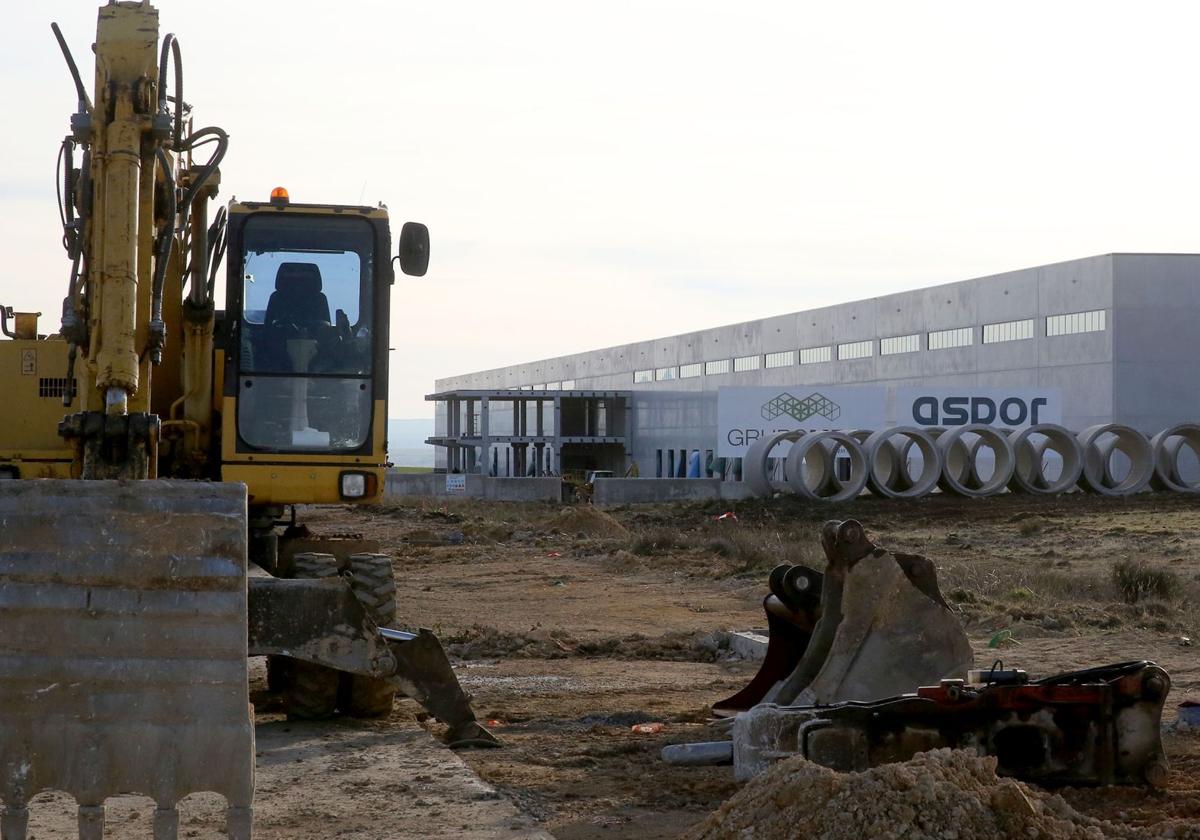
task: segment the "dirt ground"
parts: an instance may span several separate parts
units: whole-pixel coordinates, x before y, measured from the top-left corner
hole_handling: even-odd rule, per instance
[[[1055,500],[1004,497],[981,500],[862,501],[837,510],[806,507],[791,500],[595,509],[417,500],[372,510],[321,510],[312,518],[378,538],[396,556],[404,620],[436,629],[461,663],[461,678],[508,747],[463,756],[473,769],[559,839],[676,837],[737,790],[727,768],[671,768],[658,760],[664,744],[708,738],[707,707],[746,683],[756,666],[730,659],[718,631],[761,627],[766,574],[777,562],[805,562],[822,568],[816,530],[825,518],[857,517],[886,546],[925,554],[937,562],[943,591],[962,616],[982,667],[999,657],[1036,675],[1132,659],[1154,659],[1173,675],[1166,717],[1173,720],[1179,701],[1200,698],[1200,647],[1181,643],[1200,631],[1200,502],[1176,496],[1146,496],[1126,501],[1073,496]],[[1066,798],[1087,814],[1148,825],[1166,815],[1200,817],[1200,736],[1172,734],[1166,738],[1174,772],[1168,792],[1067,790]],[[1129,604],[1113,581],[1113,566],[1123,560],[1143,560],[1168,583]],[[638,734],[630,728],[641,721],[663,723],[661,734]],[[1000,632],[1008,640],[996,650],[987,645]],[[714,520],[729,509],[738,519]]]
[[[678,837],[739,790],[728,768],[675,768],[658,760],[664,744],[711,739],[707,707],[746,684],[757,666],[731,657],[726,631],[765,626],[761,606],[767,572],[780,561],[822,566],[816,533],[823,519],[855,517],[889,548],[924,553],[938,565],[942,590],[963,619],[981,667],[998,658],[1037,675],[1132,659],[1153,659],[1173,676],[1166,719],[1184,699],[1200,700],[1200,646],[1183,642],[1200,632],[1200,501],[1178,496],[1143,496],[1128,501],[1072,496],[1056,500],[1003,497],[980,500],[860,501],[843,509],[806,507],[792,500],[595,508],[414,499],[377,508],[313,508],[302,513],[314,531],[360,532],[396,558],[402,624],[432,628],[442,637],[481,716],[505,742],[505,749],[464,752],[461,757],[477,778],[455,761],[410,780],[416,756],[438,763],[418,727],[415,705],[403,700],[387,721],[294,726],[281,720],[277,701],[264,693],[260,668],[254,684],[259,724],[258,838],[377,838],[473,835],[465,826],[481,821],[518,837],[552,836],[557,839]],[[1200,738],[1193,730],[1164,737],[1173,769],[1168,789],[1153,794],[1139,789],[1061,791],[1072,806],[1089,815],[1143,827],[1165,819],[1200,819]],[[186,812],[184,836],[208,839],[217,805],[200,798]],[[35,837],[72,836],[61,819],[34,833]],[[112,837],[127,837],[128,817],[117,809]],[[1117,580],[1113,568],[1124,560],[1146,563]],[[659,732],[638,733],[633,725],[662,724]],[[474,791],[466,804],[450,801],[464,790]]]

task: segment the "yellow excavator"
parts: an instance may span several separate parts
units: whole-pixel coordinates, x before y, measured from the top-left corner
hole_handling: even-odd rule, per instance
[[[268,655],[269,682],[294,718],[387,714],[399,690],[446,724],[451,745],[492,745],[496,740],[478,724],[437,638],[427,631],[398,631],[392,560],[353,535],[323,540],[295,520],[297,504],[372,503],[382,497],[385,472],[390,293],[397,261],[404,274],[424,276],[429,260],[428,230],[406,222],[394,252],[386,207],[292,203],[282,187],[263,201],[233,201],[211,213],[229,140],[220,127],[197,127],[185,95],[180,44],[171,33],[159,40],[158,11],[147,2],[110,2],[99,11],[92,96],[57,25],[52,25],[75,84],[78,105],[60,150],[57,180],[69,278],[58,332],[39,334],[39,314],[0,306],[0,479],[0,547],[0,826],[4,840],[25,839],[29,799],[44,789],[66,790],[79,802],[80,838],[102,837],[105,797],[127,791],[155,798],[155,840],[177,837],[177,800],[195,790],[213,790],[227,796],[229,837],[250,838],[253,785],[253,719],[247,702],[248,656]],[[218,272],[225,262],[224,310],[216,310]]]

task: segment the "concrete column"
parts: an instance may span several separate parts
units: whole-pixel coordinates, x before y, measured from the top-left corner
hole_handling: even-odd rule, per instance
[[[489,399],[485,397],[481,399],[480,416],[480,422],[481,448],[483,461],[485,465],[484,471],[490,474],[491,470],[492,457],[491,450],[489,410]]]
[[[554,433],[553,442],[553,457],[554,461],[553,466],[554,472],[560,476],[562,472],[561,461],[562,414],[561,397],[557,395],[554,399],[553,414]]]

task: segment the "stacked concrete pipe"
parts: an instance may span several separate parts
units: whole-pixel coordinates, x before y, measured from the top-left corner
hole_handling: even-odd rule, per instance
[[[1179,462],[1179,457],[1185,447],[1190,448],[1195,456],[1200,457],[1200,425],[1187,423],[1173,426],[1160,432],[1151,439],[1154,462],[1154,473],[1151,479],[1151,486],[1158,490],[1193,493],[1200,492],[1200,476],[1190,479],[1181,474]]]
[[[814,501],[840,502],[856,498],[865,488],[884,498],[921,498],[940,486],[942,492],[971,497],[989,496],[1007,491],[1041,495],[1061,494],[1077,488],[1107,496],[1127,496],[1152,485],[1155,489],[1200,494],[1200,474],[1187,476],[1179,458],[1188,450],[1200,461],[1200,424],[1186,423],[1169,427],[1150,439],[1132,427],[1120,424],[1099,424],[1076,434],[1057,424],[1039,424],[1015,431],[978,424],[949,428],[892,427],[875,431],[861,430],[810,432],[795,430],[774,433],[751,444],[743,459],[743,479],[753,494],[762,497],[786,491]],[[852,472],[846,482],[836,476],[837,455],[844,450],[849,457]],[[978,461],[984,448],[996,456],[992,475],[982,478]],[[1063,461],[1059,476],[1048,475],[1043,457],[1051,450]],[[924,462],[919,474],[911,476],[907,456],[915,446]],[[773,449],[790,442],[785,458],[775,458],[777,476],[767,469]],[[1112,461],[1118,453],[1129,461],[1129,469],[1118,477]]]
[[[1139,492],[1147,487],[1155,469],[1154,451],[1150,441],[1140,432],[1123,424],[1099,424],[1081,431],[1077,436],[1084,453],[1082,475],[1078,483],[1082,489],[1106,496],[1125,496]],[[1129,472],[1122,478],[1118,479],[1113,476],[1110,466],[1112,455],[1119,451],[1130,460]]]
[[[868,477],[868,488],[876,495],[887,498],[918,498],[928,494],[937,484],[942,472],[942,456],[933,439],[926,430],[915,427],[901,426],[881,430],[871,433],[863,443],[869,466]],[[907,465],[907,452],[914,445],[922,455],[922,470],[919,476],[910,476]]]
[[[1008,486],[1011,491],[1043,495],[1053,495],[1067,492],[1079,482],[1083,467],[1083,449],[1077,437],[1067,429],[1059,425],[1046,423],[1033,425],[1010,433],[1009,440],[1015,455],[1015,466]],[[1062,459],[1062,470],[1056,479],[1046,477],[1043,456],[1047,450],[1055,452]]]
[[[1001,492],[1008,484],[1014,471],[1015,461],[1013,450],[1008,438],[998,429],[982,424],[968,424],[945,431],[937,437],[936,444],[943,457],[943,467],[939,485],[944,492],[967,497],[983,497]],[[976,464],[980,451],[985,448],[991,449],[995,459],[993,472],[987,479],[982,478]],[[965,438],[972,434],[975,439]]]
[[[743,480],[756,496],[767,497],[778,491],[785,491],[789,489],[786,485],[773,481],[767,469],[767,462],[773,449],[780,443],[800,440],[806,433],[802,430],[780,432],[758,439],[748,448],[743,460]]]
[[[850,432],[824,431],[805,435],[791,445],[787,459],[787,482],[791,491],[809,500],[835,502],[852,500],[862,492],[868,480],[868,460],[863,448]],[[843,483],[834,476],[836,454],[842,450],[849,456],[851,468],[849,480]]]

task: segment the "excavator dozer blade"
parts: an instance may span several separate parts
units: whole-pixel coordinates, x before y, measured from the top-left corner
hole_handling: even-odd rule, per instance
[[[244,485],[165,481],[0,481],[0,794],[4,840],[26,839],[29,800],[43,790],[64,790],[79,802],[79,835],[82,840],[100,840],[104,833],[104,801],[117,793],[145,794],[158,804],[153,820],[155,840],[178,836],[177,801],[191,792],[215,791],[227,800],[228,837],[250,840],[254,775],[254,733],[248,699],[247,633],[246,496]]]
[[[423,629],[413,632],[377,627],[343,579],[280,579],[256,572],[249,580],[249,654],[285,656],[344,672],[385,679],[448,727],[446,742],[451,747],[499,746],[495,737],[477,722],[467,694],[462,688],[440,641],[431,631]]]
[[[889,552],[871,542],[858,521],[826,522],[821,536],[828,563],[822,581],[820,615],[801,660],[792,673],[764,696],[763,701],[780,705],[821,705],[849,701],[871,701],[912,691],[921,685],[936,684],[941,678],[963,678],[974,663],[968,638],[939,592],[934,565],[924,557]]]

